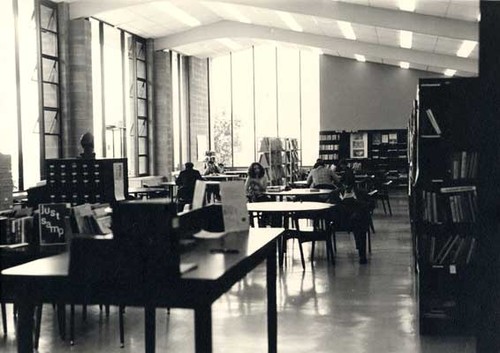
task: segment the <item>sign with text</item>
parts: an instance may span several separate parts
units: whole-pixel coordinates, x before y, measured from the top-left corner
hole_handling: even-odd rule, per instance
[[[56,203],[54,204],[39,204],[39,214],[40,212],[39,221],[40,245],[63,244],[67,242],[66,235],[66,223],[65,219],[69,212],[68,204],[64,203]]]
[[[244,184],[240,181],[229,181],[227,182],[221,182],[220,187],[220,191],[222,202],[222,206],[225,232],[234,232],[248,230],[249,228],[249,224],[248,213],[246,205],[247,200],[245,194]]]

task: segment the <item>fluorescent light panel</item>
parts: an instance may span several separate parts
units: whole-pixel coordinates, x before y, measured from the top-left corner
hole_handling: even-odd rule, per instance
[[[229,48],[233,51],[239,50],[240,48],[240,46],[234,41],[228,38],[219,38],[221,39],[217,39],[217,41]]]
[[[229,5],[225,5],[227,6],[224,6],[225,10],[234,17],[240,22],[244,23],[251,24],[251,21],[245,16],[237,9],[233,6]]]
[[[343,34],[345,38],[352,40],[356,40],[356,36],[350,22],[342,21],[337,21],[339,27]]]
[[[447,69],[444,71],[444,75],[450,77],[454,76],[456,74],[456,70],[451,69]]]
[[[411,12],[415,11],[416,1],[417,0],[399,0],[399,9],[403,11],[407,11]]]
[[[456,54],[457,56],[465,58],[469,57],[469,56],[476,46],[477,44],[477,42],[473,41],[464,40],[461,45]]]
[[[161,6],[167,11],[168,15],[172,16],[173,17],[179,21],[191,27],[201,26],[201,22],[197,19],[169,2],[161,2]]]
[[[413,33],[410,31],[401,30],[400,33],[400,46],[403,48],[411,49],[412,47],[412,41]]]
[[[303,32],[303,29],[297,22],[293,17],[293,16],[288,13],[279,11],[276,11],[281,20],[288,26],[291,30],[299,32]]]
[[[409,69],[410,65],[409,62],[407,62],[401,61],[400,63],[400,67],[403,69]]]
[[[355,56],[356,60],[362,62],[366,62],[366,59],[364,55],[357,54],[353,55]]]

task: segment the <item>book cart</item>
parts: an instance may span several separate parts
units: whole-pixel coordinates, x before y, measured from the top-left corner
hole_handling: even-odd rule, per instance
[[[477,181],[479,161],[479,130],[475,124],[479,124],[479,118],[477,111],[476,96],[478,91],[477,80],[473,78],[455,78],[453,79],[420,79],[418,89],[417,98],[409,125],[410,195],[410,210],[418,283],[419,305],[419,321],[421,334],[433,334],[456,333],[468,331],[474,326],[477,309],[474,300],[475,264],[478,241],[478,198]]]

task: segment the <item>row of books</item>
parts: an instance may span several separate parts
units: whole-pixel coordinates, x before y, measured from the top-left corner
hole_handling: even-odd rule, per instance
[[[478,153],[469,151],[460,151],[452,154],[451,159],[451,180],[464,179],[473,179],[477,177],[478,161]]]
[[[338,151],[339,149],[339,145],[337,144],[333,145],[320,145],[320,151]]]
[[[101,204],[87,204],[89,203],[72,207],[76,228],[76,232],[80,234],[94,234],[103,235],[111,233],[111,216],[109,212],[109,204],[105,203]]]
[[[339,156],[336,152],[335,154],[321,154],[322,159],[325,160],[339,160]]]
[[[320,132],[320,141],[339,141],[341,135],[339,134],[321,134]]]
[[[284,141],[281,140],[283,139],[277,138],[276,138],[265,137],[261,138],[260,143],[259,152],[280,151],[281,151],[285,150],[284,145]]]
[[[438,244],[436,236],[431,236],[430,243],[429,260],[430,264],[435,265],[455,264],[460,265],[466,265],[470,263],[476,246],[476,239],[471,236],[466,236],[455,234],[448,237],[444,243],[440,246],[436,245]]]
[[[0,245],[6,245],[23,244],[28,242],[28,239],[30,239],[33,232],[33,216],[25,216],[20,218],[0,217]]]
[[[477,206],[477,194],[475,186],[461,186],[459,187],[445,187],[440,189],[440,194],[432,191],[422,190],[423,216],[423,220],[427,222],[437,224],[446,222],[450,220],[454,223],[472,223],[476,222],[478,209]],[[449,194],[441,201],[442,197],[441,194]],[[447,201],[448,206],[442,203]],[[446,212],[448,208],[449,213]]]

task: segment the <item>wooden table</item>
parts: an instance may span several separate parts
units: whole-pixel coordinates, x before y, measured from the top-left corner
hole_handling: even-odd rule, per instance
[[[201,176],[204,178],[203,179],[211,181],[227,181],[236,180],[240,178],[238,175],[222,174],[209,174],[211,175],[207,175]]]
[[[329,194],[334,190],[330,189],[321,189],[299,188],[295,188],[295,189],[279,191],[273,192],[275,191],[267,191],[263,194],[275,197],[277,201],[283,200],[285,196],[286,197],[295,197],[299,199],[302,198],[307,198],[309,199],[315,196],[324,196]]]
[[[161,187],[150,187],[144,188],[146,187],[142,187],[140,188],[129,188],[128,193],[133,195],[136,198],[146,196],[146,198],[151,198],[152,196],[156,196],[160,195],[166,191],[165,188]]]
[[[226,254],[212,254],[209,250],[220,245],[220,239],[216,243],[209,241],[200,241],[194,250],[183,255],[180,262],[196,262],[197,268],[180,276],[178,280],[171,281],[151,293],[145,288],[141,293],[140,300],[148,298],[146,303],[137,303],[138,299],[132,293],[108,291],[96,298],[90,298],[91,301],[99,300],[100,304],[117,304],[133,306],[144,306],[146,314],[145,325],[146,331],[145,348],[146,352],[155,352],[155,307],[173,307],[194,309],[195,327],[195,352],[212,353],[212,319],[211,304],[266,259],[268,352],[277,352],[276,271],[276,240],[284,229],[272,228],[264,228],[229,234],[224,239],[224,247],[238,250],[238,253]],[[69,259],[68,253],[37,260],[2,271],[2,288],[13,294],[18,310],[17,344],[19,353],[33,353],[33,319],[35,304],[56,302],[79,304],[79,297],[69,285],[71,280],[68,275]]]
[[[168,182],[163,182],[159,183],[159,186],[164,188],[168,190],[168,194],[172,200],[174,200],[176,196],[176,192],[175,191],[177,186],[175,181],[166,181]]]

